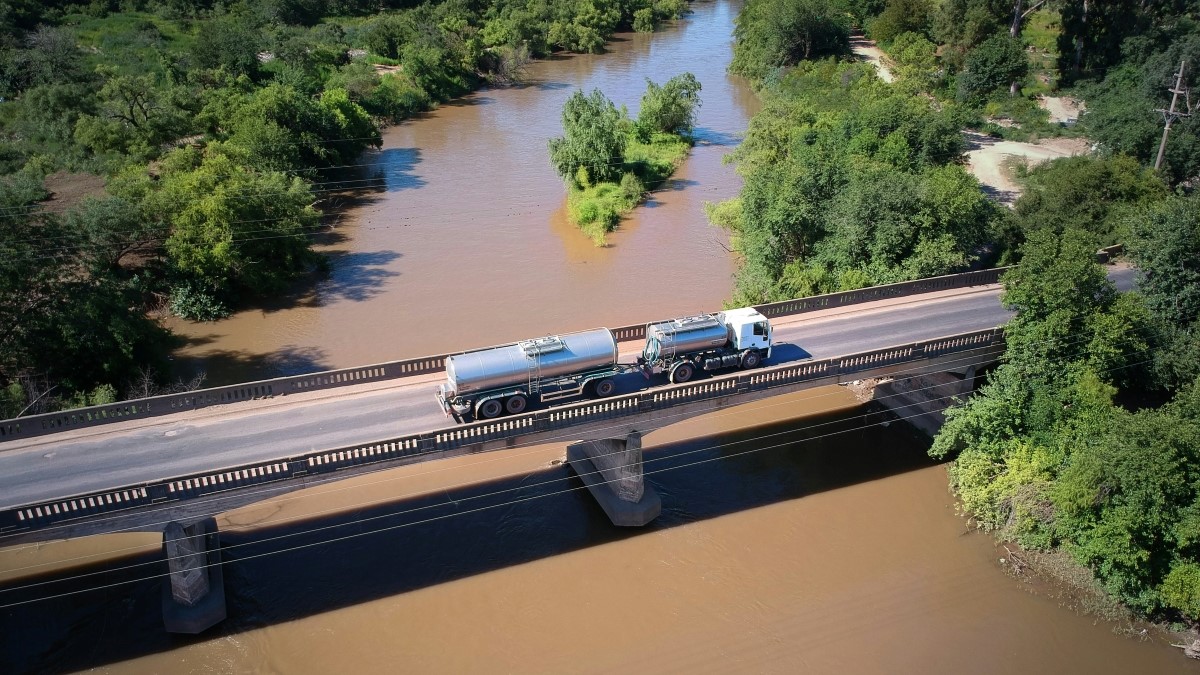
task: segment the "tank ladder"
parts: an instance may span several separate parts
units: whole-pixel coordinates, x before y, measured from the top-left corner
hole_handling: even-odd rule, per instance
[[[548,336],[518,343],[527,358],[528,393],[532,396],[539,394],[541,389],[541,381],[540,356],[547,353],[564,350],[566,346],[559,336]]]

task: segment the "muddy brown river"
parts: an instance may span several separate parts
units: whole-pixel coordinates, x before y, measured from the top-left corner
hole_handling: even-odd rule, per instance
[[[212,384],[358,365],[484,346],[553,332],[620,325],[719,308],[731,292],[734,267],[725,232],[707,223],[702,205],[736,195],[742,181],[721,159],[738,143],[759,103],[745,80],[725,73],[736,3],[701,2],[692,17],[657,34],[619,34],[606,54],[557,57],[531,65],[525,86],[480,91],[384,131],[384,147],[363,157],[367,167],[350,179],[384,187],[329,200],[338,211],[336,232],[318,242],[333,264],[330,277],[300,295],[211,324],[171,323],[190,343],[175,356],[184,371],[205,370]],[[648,77],[660,83],[689,70],[703,84],[694,150],[679,171],[609,237],[609,247],[598,248],[565,218],[565,187],[549,165],[547,140],[562,134],[560,110],[573,91],[598,89],[635,115]]]
[[[645,529],[614,529],[572,472],[562,465],[563,445],[541,445],[417,465],[352,479],[227,513],[220,516],[229,618],[202,637],[169,636],[162,631],[159,581],[142,578],[162,571],[155,538],[99,538],[0,553],[0,571],[122,548],[133,556],[97,568],[149,563],[135,568],[0,594],[5,603],[110,584],[111,588],[4,609],[0,617],[0,672],[63,672],[91,668],[110,673],[489,673],[712,672],[799,673],[1184,673],[1192,664],[1155,633],[1142,640],[1115,635],[1111,625],[1074,612],[1000,569],[1001,550],[984,534],[969,532],[946,489],[946,471],[924,456],[928,442],[897,422],[882,427],[841,387],[802,392],[691,420],[645,436],[647,479],[663,497],[663,514]],[[87,567],[55,572],[60,577],[95,571]]]
[[[161,628],[158,537],[132,534],[0,551],[0,606],[62,594],[59,598],[0,608],[0,672],[154,673],[596,673],[1153,673],[1196,671],[1160,634],[1132,639],[1005,574],[991,538],[968,530],[947,490],[945,469],[926,458],[927,441],[896,422],[884,427],[841,388],[810,390],[687,421],[646,436],[646,478],[663,497],[664,513],[643,530],[614,529],[568,467],[561,444],[518,448],[379,472],[220,515],[229,619],[201,637],[169,636]],[[739,178],[722,162],[757,105],[744,83],[725,75],[735,3],[696,2],[694,16],[657,35],[622,35],[605,56],[560,58],[535,65],[529,87],[482,92],[387,132],[385,148],[372,159],[384,167],[389,186],[346,211],[333,242],[333,276],[297,301],[184,330],[193,342],[180,359],[195,359],[221,380],[351,365],[468,347],[558,330],[620,323],[716,307],[728,294],[733,266],[723,234],[704,223],[702,203],[736,194]],[[698,145],[672,184],[622,225],[609,248],[598,249],[562,220],[563,190],[546,163],[545,138],[557,134],[560,103],[577,87],[599,87],[618,102],[635,107],[646,75],[661,81],[687,69],[704,85]]]

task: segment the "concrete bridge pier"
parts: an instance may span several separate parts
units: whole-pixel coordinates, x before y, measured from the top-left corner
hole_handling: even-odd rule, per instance
[[[613,523],[619,526],[644,526],[661,513],[661,499],[650,485],[645,484],[642,454],[641,432],[634,431],[622,438],[592,440],[575,443],[567,446],[567,459],[572,468],[580,477]]]
[[[169,632],[176,633],[197,634],[224,620],[226,616],[226,607],[218,532],[214,518],[209,518],[186,526],[172,520],[166,527],[163,537],[163,547],[170,575],[163,585],[162,603],[165,628]]]
[[[874,387],[873,399],[916,428],[932,437],[936,435],[945,421],[944,410],[954,403],[954,398],[964,398],[973,392],[976,368],[973,364],[960,372],[947,371],[930,373],[881,382]]]

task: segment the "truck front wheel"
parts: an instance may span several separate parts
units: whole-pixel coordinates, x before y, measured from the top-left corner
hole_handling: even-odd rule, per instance
[[[745,369],[752,369],[758,367],[761,363],[761,355],[755,350],[746,350],[741,357],[741,367]]]

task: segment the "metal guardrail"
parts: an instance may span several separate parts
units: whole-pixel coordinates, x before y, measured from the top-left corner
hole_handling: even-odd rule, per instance
[[[0,442],[49,434],[71,429],[91,427],[121,421],[159,416],[216,405],[402,378],[442,371],[447,357],[461,352],[436,355],[344,369],[251,382],[36,415],[0,421]],[[759,305],[755,308],[769,318],[794,315],[818,310],[950,289],[997,283],[1008,267],[977,271]],[[618,341],[644,340],[646,322],[611,329]]]
[[[526,435],[563,429],[583,423],[616,419],[688,403],[837,376],[848,375],[888,365],[916,362],[960,352],[1003,345],[1002,329],[994,328],[827,359],[786,364],[610,398],[583,402],[502,418],[285,458],[239,465],[25,505],[0,511],[0,536],[25,532],[64,522],[125,511],[145,506],[177,502],[236,489],[279,482],[307,475],[334,473],[342,469]]]

